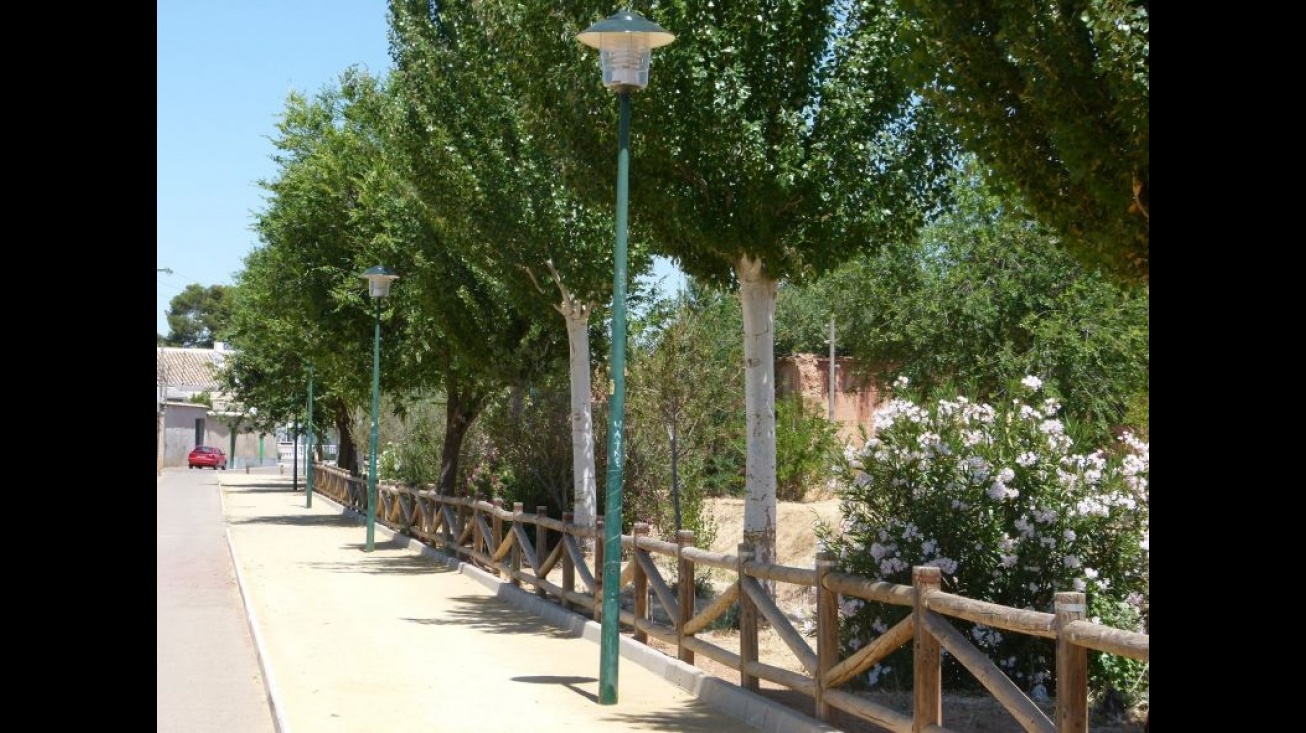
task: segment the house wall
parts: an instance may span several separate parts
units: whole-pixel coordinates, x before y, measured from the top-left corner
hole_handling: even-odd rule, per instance
[[[869,437],[873,431],[874,412],[880,401],[879,392],[869,380],[858,380],[853,373],[854,359],[842,356],[835,361],[835,379],[836,385],[834,419],[839,425],[839,436],[846,441],[860,441],[861,429]],[[825,415],[829,415],[829,358],[808,354],[799,354],[776,360],[777,395],[787,395],[799,390],[807,403]]]
[[[242,468],[248,465],[276,465],[278,457],[277,442],[273,436],[262,436],[246,431],[237,432],[234,451],[231,440],[231,428],[221,416],[210,415],[207,405],[188,403],[170,402],[165,405],[162,455],[162,466],[167,467],[186,467],[188,453],[198,444],[215,445],[228,453],[228,467],[232,469]],[[204,433],[202,441],[196,442],[195,423],[197,419],[204,419]]]

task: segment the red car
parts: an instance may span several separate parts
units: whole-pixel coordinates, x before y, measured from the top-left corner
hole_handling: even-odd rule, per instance
[[[188,455],[188,465],[190,469],[210,467],[216,470],[225,470],[227,466],[227,458],[223,450],[217,447],[200,445],[194,448]]]

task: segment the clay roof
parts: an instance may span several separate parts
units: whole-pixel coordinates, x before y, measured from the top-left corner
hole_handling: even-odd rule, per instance
[[[230,352],[217,349],[158,347],[156,378],[159,385],[168,387],[170,391],[175,390],[198,393],[204,391],[217,392],[220,388],[217,373],[224,363]]]

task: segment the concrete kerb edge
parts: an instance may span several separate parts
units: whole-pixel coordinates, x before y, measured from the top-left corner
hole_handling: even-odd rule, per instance
[[[621,656],[662,677],[706,704],[765,733],[841,733],[838,729],[781,704],[710,675],[695,667],[623,636],[619,640]],[[378,522],[374,527],[396,542],[477,581],[500,598],[542,619],[546,622],[596,644],[601,644],[601,625],[536,596],[416,539],[397,532]],[[331,501],[345,513],[353,513],[348,508]]]
[[[286,707],[282,702],[282,696],[273,671],[267,659],[266,646],[256,614],[247,594],[247,587],[232,537],[232,530],[227,528],[225,535],[245,613],[247,624],[251,632],[264,685],[268,698],[276,733],[292,733],[289,725],[282,715]],[[226,515],[224,486],[219,480],[219,498],[222,505],[222,515]]]

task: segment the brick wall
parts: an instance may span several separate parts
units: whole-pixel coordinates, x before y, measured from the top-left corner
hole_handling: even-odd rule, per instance
[[[836,384],[834,418],[840,425],[839,434],[846,441],[859,440],[858,425],[864,428],[868,436],[872,433],[874,413],[879,401],[879,393],[869,381],[855,379],[852,368],[854,361],[851,357],[838,357],[835,364],[835,378]],[[807,402],[824,414],[829,415],[829,358],[812,354],[800,354],[778,359],[776,368],[777,396],[784,396],[799,390]]]

